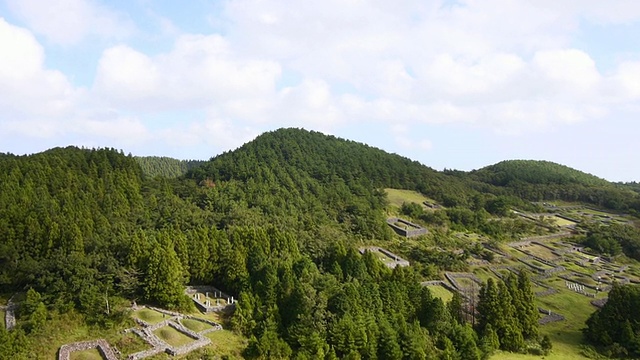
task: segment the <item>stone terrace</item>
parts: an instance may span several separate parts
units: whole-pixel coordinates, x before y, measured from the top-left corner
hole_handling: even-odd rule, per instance
[[[156,324],[152,325],[140,319],[135,318],[136,323],[141,327],[124,330],[127,332],[132,332],[141,337],[145,342],[151,346],[151,349],[138,352],[127,356],[127,360],[136,360],[146,358],[163,352],[173,356],[185,354],[211,343],[210,339],[204,335],[213,331],[217,331],[222,329],[221,325],[212,321],[192,316],[153,307],[147,307],[150,309],[170,316],[168,319]],[[63,345],[59,351],[58,360],[69,360],[71,352],[93,349],[98,349],[105,360],[118,360],[114,352],[105,340],[101,339],[100,340],[81,342]],[[152,332],[166,326],[171,327],[194,340],[194,341],[179,347],[175,347],[168,344]],[[197,333],[183,326],[179,320],[184,318],[192,319],[206,323],[213,327]],[[144,308],[144,306],[133,308],[135,309]]]

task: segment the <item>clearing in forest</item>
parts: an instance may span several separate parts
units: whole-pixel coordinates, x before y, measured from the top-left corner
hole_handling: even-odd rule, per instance
[[[445,304],[453,298],[453,293],[441,285],[431,285],[427,286],[433,297],[435,297],[440,298]]]
[[[411,203],[411,202],[419,204],[425,209],[429,208],[424,205],[425,201],[432,203],[436,203],[436,201],[427,197],[422,194],[415,191],[409,190],[387,188],[385,189],[390,205],[400,208],[404,202]]]
[[[152,325],[159,323],[166,320],[166,315],[154,310],[146,308],[141,309],[137,310],[133,313],[133,317],[137,318],[146,322]]]

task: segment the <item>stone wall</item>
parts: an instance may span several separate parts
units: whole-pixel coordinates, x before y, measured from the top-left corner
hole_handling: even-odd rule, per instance
[[[371,251],[375,252],[376,251],[380,252],[388,257],[393,260],[393,262],[384,264],[390,268],[394,268],[397,266],[410,266],[410,262],[389,251],[383,248],[375,246],[370,246],[368,247],[360,248],[359,251],[363,256],[366,251]]]
[[[405,237],[412,237],[426,234],[428,232],[426,228],[421,227],[421,226],[400,218],[387,218],[387,224],[392,227],[393,230],[398,234]],[[408,229],[403,228],[396,225],[397,222],[407,225]]]
[[[231,296],[212,286],[204,285],[196,285],[192,286],[186,286],[185,292],[192,300],[198,309],[203,312],[217,312],[228,313],[232,312],[235,308],[236,299]],[[213,293],[215,297],[222,299],[226,299],[227,304],[223,305],[208,305],[202,302],[198,299],[193,296],[198,293]]]
[[[565,320],[564,316],[560,315],[561,314],[551,312],[551,310],[547,310],[542,308],[538,308],[539,312],[545,315],[537,321],[540,323],[538,324],[543,325],[553,322],[561,321]]]
[[[152,325],[140,319],[134,319],[143,329],[130,329],[139,336],[153,348],[127,356],[127,360],[138,360],[164,352],[170,355],[180,355],[185,354],[204,346],[208,345],[211,341],[205,334],[213,331],[217,331],[222,329],[221,325],[215,322],[205,319],[166,310],[154,307],[148,307],[148,308],[170,316],[170,318],[161,322]],[[195,340],[194,341],[179,347],[174,347],[168,344],[156,336],[156,335],[152,332],[165,326],[169,326],[189,337]],[[180,321],[183,317],[204,322],[212,326],[212,328],[197,333],[185,327]]]
[[[5,309],[5,329],[9,331],[13,329],[14,328],[16,324],[15,311],[17,309],[17,305],[13,301],[13,300],[15,296],[14,294],[9,300]]]
[[[118,360],[114,352],[106,340],[102,339],[97,340],[81,342],[63,345],[59,350],[58,355],[58,360],[69,360],[72,352],[88,350],[93,349],[98,349],[104,359],[109,360]]]

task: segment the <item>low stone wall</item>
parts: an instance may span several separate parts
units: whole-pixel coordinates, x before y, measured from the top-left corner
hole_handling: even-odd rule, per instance
[[[564,231],[566,232],[560,232],[555,234],[536,236],[528,237],[524,237],[520,239],[523,241],[542,241],[568,237],[573,235],[573,233],[569,231]]]
[[[232,312],[235,308],[235,304],[236,300],[231,296],[212,286],[204,285],[195,285],[186,287],[185,292],[192,300],[198,309],[203,312],[219,312],[228,313]],[[227,304],[223,305],[208,305],[202,302],[198,299],[193,296],[197,293],[213,293],[215,297],[223,299],[227,299]]]
[[[543,291],[537,292],[535,294],[536,297],[542,297],[552,295],[558,293],[558,290],[557,290],[553,288],[547,288],[547,289]]]
[[[8,331],[12,330],[15,326],[16,324],[15,311],[17,307],[17,306],[13,301],[13,300],[15,296],[14,294],[8,301],[7,305],[5,309],[5,329]]]
[[[72,352],[88,350],[93,349],[98,349],[102,356],[106,360],[118,360],[114,352],[106,340],[102,339],[97,340],[81,342],[63,345],[59,350],[58,355],[58,360],[69,360]]]
[[[421,226],[400,218],[387,218],[387,224],[393,228],[396,233],[402,236],[407,237],[412,237],[426,234],[428,232],[426,228],[421,227]],[[396,225],[396,222],[402,223],[406,225],[412,229],[405,229]]]
[[[440,280],[436,280],[432,281],[427,281],[419,283],[423,286],[441,286],[448,290],[452,292],[458,292],[458,290],[447,282]]]
[[[459,273],[445,272],[445,276],[457,291],[461,292],[465,290],[464,289],[456,280],[456,278],[465,278],[469,279],[473,281],[479,285],[482,285],[483,283],[478,277],[471,273]]]
[[[127,357],[128,360],[138,360],[164,352],[170,355],[182,355],[209,344],[212,341],[204,335],[209,332],[221,330],[222,326],[215,322],[208,320],[167,310],[154,307],[148,307],[148,308],[170,316],[170,318],[161,322],[152,325],[140,319],[134,319],[144,329],[139,329],[135,328],[130,330],[139,336],[153,348],[133,354]],[[189,337],[195,340],[181,347],[174,347],[168,344],[156,336],[156,335],[152,332],[165,326],[169,326]],[[205,322],[213,327],[197,333],[185,327],[179,320],[187,318]]]
[[[383,248],[375,246],[370,246],[368,247],[360,248],[359,251],[362,255],[367,251],[377,251],[387,256],[393,260],[393,262],[384,264],[390,268],[394,268],[397,266],[410,266],[410,262],[389,251]]]
[[[539,312],[545,315],[537,321],[540,325],[544,325],[553,322],[561,321],[565,320],[564,316],[561,315],[557,313],[554,313],[549,310],[544,309],[542,308],[538,308]]]
[[[608,298],[601,298],[603,299],[599,299],[593,300],[590,302],[592,305],[597,307],[600,308],[604,307],[608,300]]]

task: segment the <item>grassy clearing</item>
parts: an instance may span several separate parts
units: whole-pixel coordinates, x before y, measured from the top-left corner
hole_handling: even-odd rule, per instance
[[[562,218],[557,216],[553,216],[553,218],[552,218],[556,225],[561,226],[570,226],[575,225],[578,223]]]
[[[521,249],[533,255],[546,260],[551,261],[559,259],[559,256],[555,255],[551,250],[543,246],[535,244],[530,245]]]
[[[386,188],[385,191],[387,195],[390,205],[400,208],[404,202],[410,203],[413,202],[421,205],[425,208],[428,208],[423,205],[424,200],[435,204],[435,201],[415,191],[398,189]]]
[[[154,331],[154,334],[167,343],[172,346],[176,347],[185,345],[196,340],[178,331],[172,327],[168,326],[165,326],[161,328]]]
[[[166,315],[157,311],[145,308],[133,312],[135,313],[131,314],[135,317],[153,325],[161,322],[168,319]]]
[[[120,333],[119,335],[112,338],[108,338],[107,341],[121,351],[123,355],[128,355],[145,350],[150,349],[150,346],[134,333]]]
[[[215,355],[223,356],[226,355],[232,358],[242,358],[242,352],[247,345],[247,340],[244,338],[228,330],[219,330],[207,334],[206,336],[210,338],[213,342],[207,347],[212,349]]]
[[[564,290],[559,293],[537,299],[538,305],[546,309],[550,309],[565,316],[566,320],[561,322],[551,323],[540,327],[542,335],[546,334],[550,337],[553,343],[553,349],[551,354],[543,357],[530,355],[506,353],[500,352],[490,358],[493,360],[503,360],[512,359],[517,360],[536,359],[559,360],[588,359],[581,354],[582,335],[580,329],[583,328],[586,320],[595,308],[588,303],[591,299],[582,295]]]
[[[445,303],[451,300],[453,296],[453,293],[444,287],[440,285],[429,285],[428,288],[432,295],[441,299]]]
[[[91,350],[86,350],[78,352],[72,352],[70,358],[72,360],[103,360],[103,358],[100,353],[97,349],[89,349]]]
[[[202,321],[197,320],[193,319],[186,319],[184,318],[179,321],[183,325],[187,328],[195,332],[200,332],[211,328],[214,327]]]
[[[1,310],[0,311],[0,329],[4,329],[5,327],[5,311]]]

